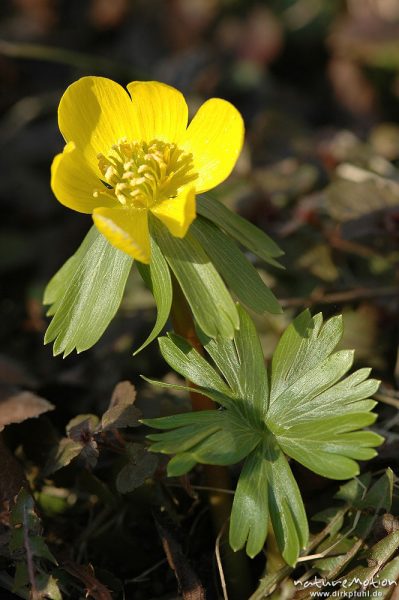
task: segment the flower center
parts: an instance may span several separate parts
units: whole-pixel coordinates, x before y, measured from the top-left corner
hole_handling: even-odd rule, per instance
[[[194,171],[193,157],[191,153],[187,153],[178,148],[176,144],[155,140],[148,142],[130,142],[126,139],[121,139],[114,145],[106,156],[102,154],[98,155],[98,162],[102,177],[103,183],[113,191],[117,199],[121,204],[137,208],[150,208],[166,199],[176,197],[181,187],[195,180],[199,176]],[[101,193],[97,190],[94,195]]]

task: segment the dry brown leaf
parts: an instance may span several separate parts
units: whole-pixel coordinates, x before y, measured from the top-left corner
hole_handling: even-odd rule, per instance
[[[118,429],[128,427],[135,427],[140,424],[138,420],[142,414],[134,405],[136,397],[136,391],[134,386],[128,381],[121,381],[116,386],[113,392],[109,408],[104,414],[101,422],[103,430],[113,429]]]
[[[25,391],[21,392],[18,392],[11,395],[0,397],[0,431],[4,430],[4,427],[10,424],[23,422],[27,419],[37,417],[46,412],[54,409],[54,406],[46,400],[29,391]]]
[[[166,526],[160,522],[160,515],[156,520],[156,525],[169,566],[174,572],[179,585],[180,591],[184,600],[205,600],[206,596],[205,591],[201,582],[196,573],[191,566],[188,560],[184,554],[181,546]]]
[[[118,383],[115,387],[112,396],[109,409],[119,404],[134,404],[136,397],[136,391],[134,386],[129,380],[125,380]]]

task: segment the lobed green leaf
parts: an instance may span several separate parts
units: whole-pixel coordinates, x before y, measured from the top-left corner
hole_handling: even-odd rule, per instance
[[[309,311],[305,309],[293,322],[283,334],[273,355],[271,370],[271,382],[270,401],[271,405],[279,397],[281,393],[330,355],[342,337],[343,329],[341,317],[333,317],[323,325],[322,315],[319,314],[312,318]]]
[[[168,364],[182,375],[197,385],[213,389],[222,394],[224,394],[228,397],[231,393],[227,385],[203,357],[183,338],[175,334],[169,334],[168,337],[163,337],[159,338],[159,343],[162,355]]]
[[[170,416],[148,419],[143,419],[140,421],[144,424],[151,425],[152,427],[164,430],[165,429],[176,428],[197,423],[200,425],[211,425],[215,423],[219,417],[220,411],[208,410],[210,411],[190,412],[182,413]]]
[[[281,266],[273,259],[285,254],[272,239],[267,234],[251,223],[230,210],[219,201],[208,193],[207,195],[202,195],[197,198],[197,210],[198,214],[208,219],[223,230],[258,257],[267,262],[276,266]]]
[[[270,384],[255,326],[243,308],[238,306],[240,326],[233,339],[211,338],[200,330],[199,337],[216,367],[211,366],[189,343],[174,335],[160,339],[161,350],[168,363],[179,373],[196,384],[207,395],[216,399],[225,409],[217,412],[191,413],[145,421],[152,426],[158,426],[164,432],[149,436],[153,443],[151,450],[175,453],[167,472],[175,475],[187,472],[196,462],[221,465],[234,464],[246,458],[237,487],[231,519],[230,540],[233,549],[245,547],[251,557],[262,550],[270,519],[281,552],[288,564],[294,565],[308,538],[308,527],[301,496],[285,455],[289,456],[316,473],[334,479],[348,479],[359,474],[358,460],[368,460],[377,454],[374,448],[383,442],[381,436],[364,428],[371,426],[377,416],[370,411],[376,403],[368,398],[378,389],[378,381],[369,378],[370,369],[361,369],[345,377],[353,362],[353,351],[334,351],[342,335],[342,320],[337,316],[324,323],[321,314],[312,317],[306,310],[294,320],[282,337],[274,354],[270,371]]]
[[[272,292],[263,281],[255,268],[232,240],[217,227],[205,219],[199,217],[193,223],[190,230],[195,238],[205,248],[208,255],[224,280],[240,301],[250,309],[260,314],[267,312],[277,314],[282,312],[280,305]]]
[[[182,453],[173,457],[169,462],[167,468],[167,473],[169,477],[178,477],[187,473],[196,465],[196,461],[190,454],[186,453]]]
[[[261,344],[254,325],[252,321],[240,305],[237,305],[240,321],[240,327],[235,336],[234,341],[209,338],[199,331],[199,337],[205,348],[227,381],[231,390],[231,395],[236,396],[236,404],[244,413],[246,418],[256,427],[263,423],[266,413],[268,401],[268,379]]]
[[[200,393],[208,397],[215,402],[222,406],[231,405],[231,399],[227,396],[217,391],[212,389],[199,386],[194,387],[186,386],[187,385],[171,384],[160,381],[152,380],[144,376],[141,376],[144,380],[151,384],[161,388],[171,389],[176,390],[189,392]]]
[[[75,349],[79,353],[93,346],[103,334],[119,307],[133,260],[129,256],[111,246],[93,225],[75,254],[64,265],[49,282],[44,295],[44,304],[51,304],[47,315],[53,316],[44,338],[45,344],[53,342],[53,355],[63,354],[64,358]]]
[[[211,337],[222,336],[233,339],[234,331],[239,327],[239,320],[236,307],[223,281],[203,248],[195,238],[188,232],[182,240],[171,235],[168,230],[154,219],[152,227],[152,233],[175,276],[178,281],[197,322],[202,330]]]
[[[235,345],[240,366],[238,372],[238,376],[240,388],[241,396],[246,401],[242,404],[247,408],[246,413],[248,421],[253,423],[254,426],[264,423],[268,407],[268,397],[269,391],[267,371],[265,367],[263,353],[259,338],[254,325],[248,314],[240,306],[238,307],[240,318],[240,328],[235,337]]]
[[[190,426],[181,427],[175,430],[158,434],[151,434],[147,436],[149,440],[153,442],[151,445],[151,451],[156,451],[168,454],[174,454],[192,449],[195,445],[204,440],[212,434],[220,429],[218,419],[214,419],[214,424],[201,424],[195,423]]]
[[[277,445],[269,442],[264,444],[264,459],[267,469],[269,504],[270,514],[277,543],[284,559],[291,566],[295,565],[301,550],[307,545],[309,534],[307,518],[300,492],[287,461],[285,457]]]
[[[226,465],[234,464],[244,459],[254,448],[259,443],[260,437],[248,427],[234,419],[233,415],[228,415],[226,410],[224,414],[224,420],[223,427],[213,433],[203,441],[190,450],[191,456],[199,463],[203,464]]]
[[[238,396],[242,394],[239,375],[240,363],[235,344],[233,340],[219,338],[215,339],[207,336],[200,330],[198,330],[198,335],[200,340],[206,351],[214,362],[217,367],[224,377],[232,391],[233,395]]]
[[[144,281],[151,291],[154,297],[157,308],[157,317],[153,329],[143,344],[135,351],[133,355],[137,354],[150,344],[160,333],[165,325],[169,316],[172,304],[172,300],[173,294],[171,277],[168,265],[155,239],[151,236],[151,263],[147,265],[137,262],[137,267]]]
[[[258,448],[247,457],[241,472],[236,489],[233,504],[230,521],[229,540],[232,549],[236,551],[246,546],[246,552],[252,558],[262,551],[267,535],[269,518],[268,497],[268,480],[267,465],[263,458],[263,450]]]
[[[271,405],[268,417],[269,421],[277,417],[279,423],[282,427],[289,426],[299,417],[307,415],[307,406],[309,402],[327,390],[344,376],[350,368],[353,363],[353,351],[340,351],[327,357],[318,364],[301,376],[298,373],[298,378],[282,391],[280,395],[274,398],[274,402]],[[281,406],[284,406],[284,414],[281,416]],[[272,379],[272,385],[277,381]]]

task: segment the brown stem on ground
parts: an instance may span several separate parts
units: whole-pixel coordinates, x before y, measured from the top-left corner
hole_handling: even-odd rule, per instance
[[[309,297],[293,297],[280,300],[280,303],[283,308],[310,306],[320,304],[336,304],[381,297],[381,298],[393,296],[397,296],[399,292],[399,286],[385,286],[387,287],[373,288],[359,288],[329,293],[324,293],[324,290],[320,289],[316,289]]]

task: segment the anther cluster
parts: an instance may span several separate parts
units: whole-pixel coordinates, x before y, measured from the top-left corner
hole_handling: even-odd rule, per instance
[[[176,197],[180,189],[187,184],[195,180],[198,176],[194,171],[193,154],[184,152],[176,144],[155,140],[148,142],[130,142],[126,139],[123,139],[113,146],[107,156],[99,153],[98,160],[103,182],[112,189],[117,199],[121,204],[137,208],[149,208],[169,198]],[[97,189],[95,196],[99,193]]]

